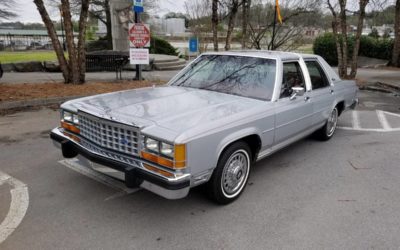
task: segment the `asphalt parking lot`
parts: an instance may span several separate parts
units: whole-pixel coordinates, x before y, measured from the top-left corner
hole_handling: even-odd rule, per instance
[[[349,111],[340,118],[340,127],[332,140],[324,143],[307,138],[257,163],[253,168],[248,185],[242,196],[235,202],[226,206],[218,206],[208,201],[201,188],[194,189],[186,199],[170,201],[143,190],[127,189],[119,183],[81,169],[74,168],[73,161],[63,161],[60,151],[54,148],[48,136],[49,130],[59,124],[58,112],[50,109],[22,112],[0,118],[0,249],[231,249],[399,249],[400,245],[400,98],[387,94],[368,92],[360,92],[361,103],[355,112]]]

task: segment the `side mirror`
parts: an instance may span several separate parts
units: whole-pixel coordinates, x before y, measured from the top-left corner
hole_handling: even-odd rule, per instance
[[[296,98],[296,96],[303,96],[305,94],[305,90],[304,87],[292,87],[292,91],[293,93],[290,98],[290,100],[292,100]]]

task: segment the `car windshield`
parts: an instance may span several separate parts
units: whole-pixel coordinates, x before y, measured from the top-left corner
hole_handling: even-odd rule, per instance
[[[276,66],[276,61],[272,59],[242,56],[224,55],[204,55],[199,58],[189,67],[175,78],[171,83],[172,86],[178,86],[209,90],[263,100],[271,100],[275,82]]]

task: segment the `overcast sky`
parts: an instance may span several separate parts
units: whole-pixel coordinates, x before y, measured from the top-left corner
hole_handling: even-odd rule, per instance
[[[41,22],[41,19],[36,7],[33,2],[33,0],[16,0],[17,4],[16,8],[19,15],[18,17],[10,21],[33,22]],[[176,12],[184,12],[184,4],[185,0],[159,0],[160,7],[160,11],[157,13],[162,15],[171,11]]]

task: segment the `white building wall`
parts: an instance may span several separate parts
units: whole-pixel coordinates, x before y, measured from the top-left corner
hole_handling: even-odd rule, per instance
[[[172,35],[181,34],[185,32],[185,20],[182,18],[169,18],[167,19],[163,19],[162,25],[163,27],[163,32],[167,33]]]

